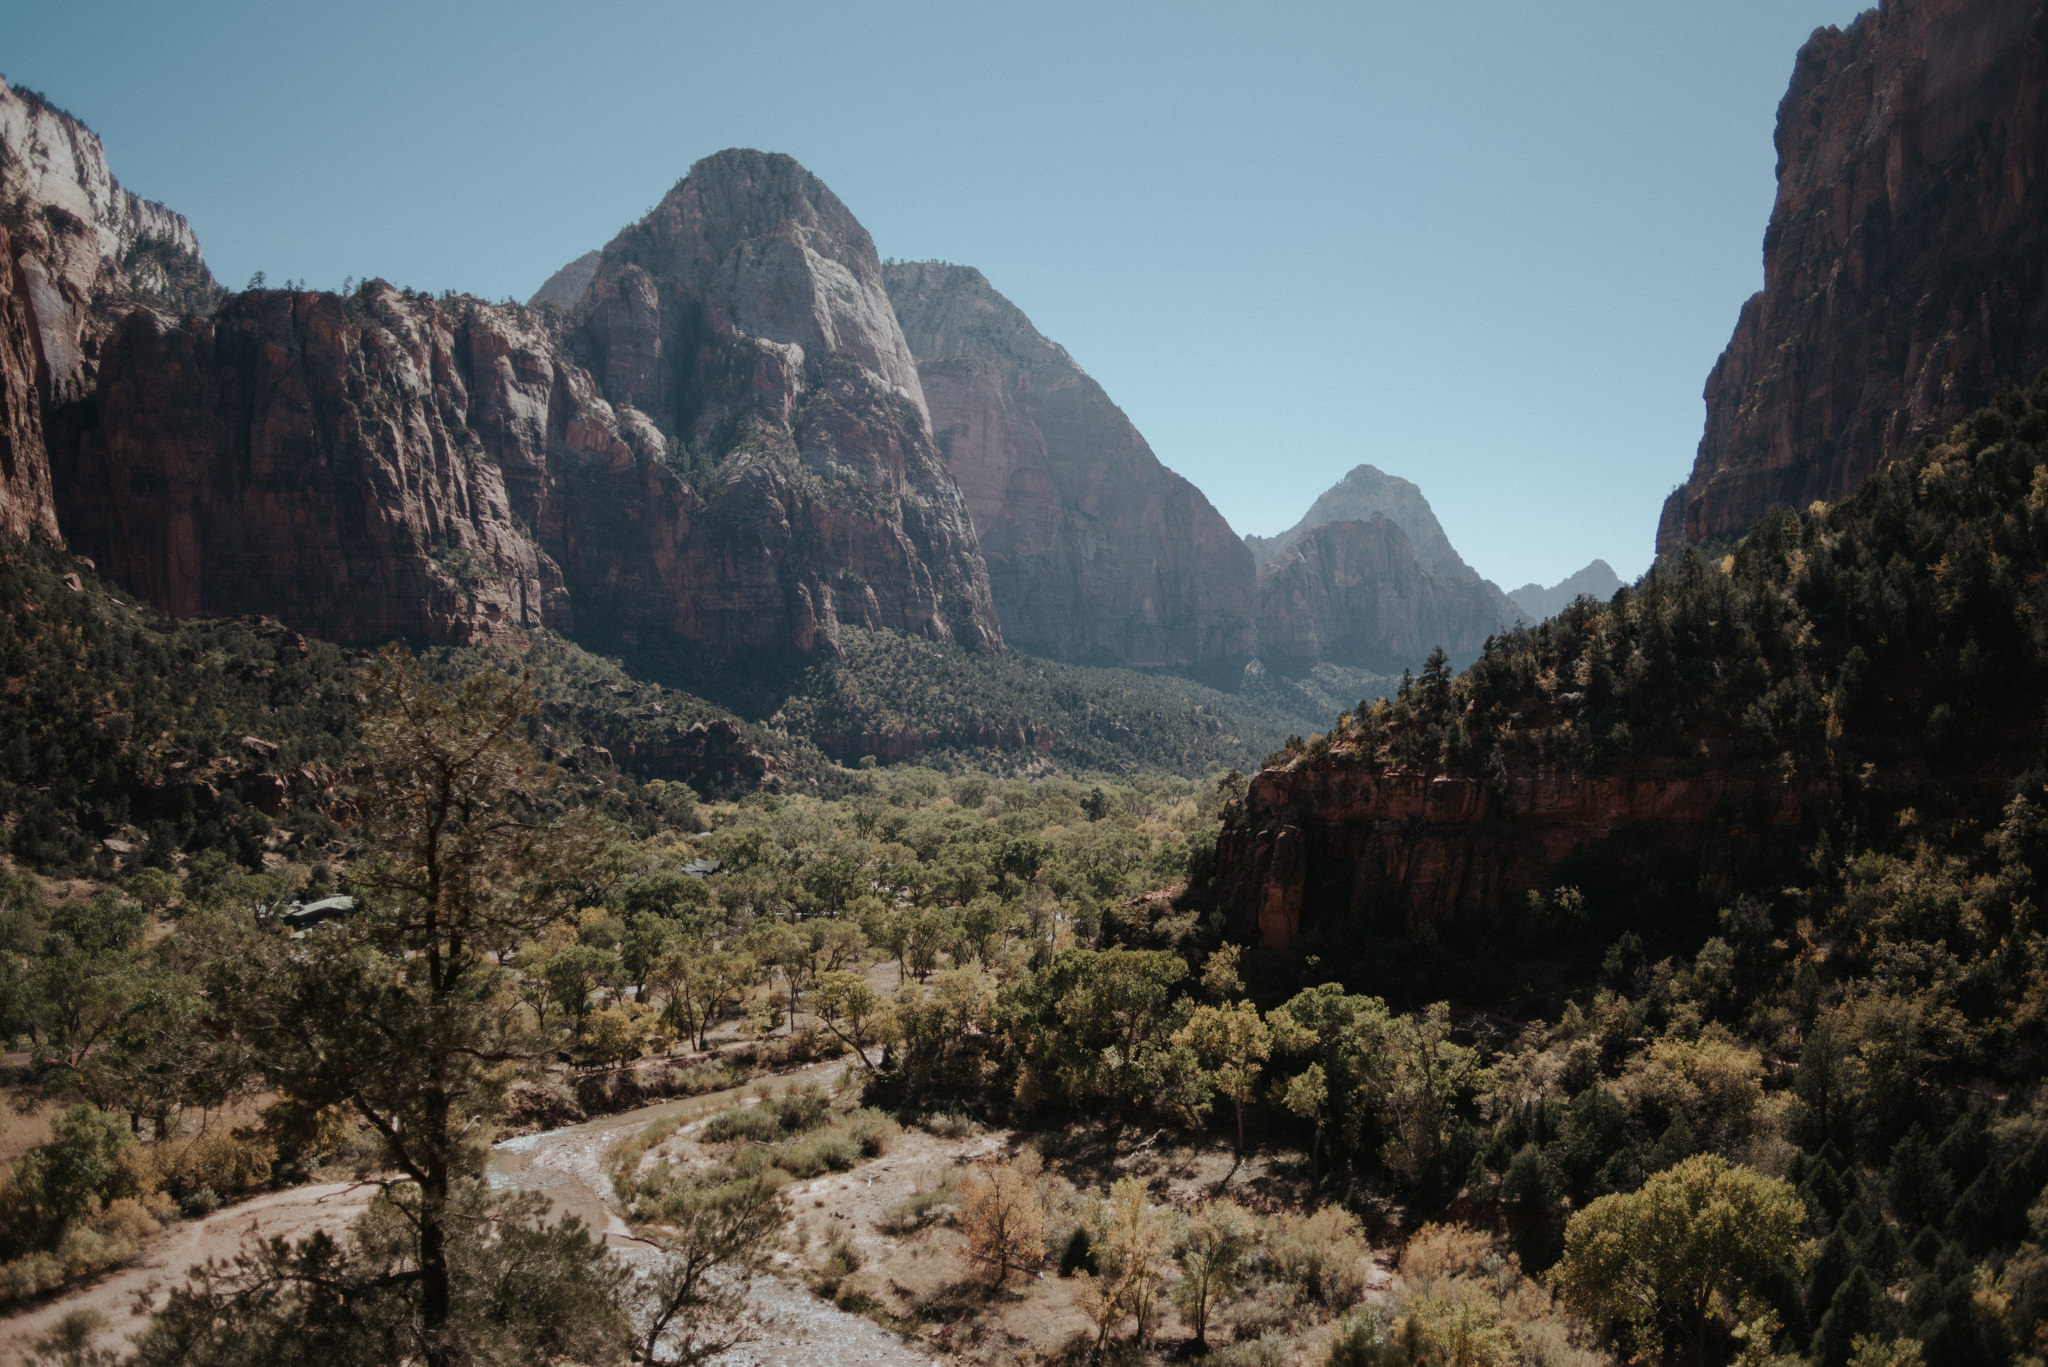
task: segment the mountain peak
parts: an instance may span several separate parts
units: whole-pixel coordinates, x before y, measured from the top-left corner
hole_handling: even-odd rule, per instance
[[[1410,480],[1389,474],[1368,463],[1360,463],[1316,499],[1299,523],[1275,538],[1245,537],[1259,565],[1267,565],[1309,530],[1338,521],[1365,521],[1378,512],[1403,530],[1418,560],[1445,574],[1462,579],[1480,578],[1453,548],[1420,488]]]

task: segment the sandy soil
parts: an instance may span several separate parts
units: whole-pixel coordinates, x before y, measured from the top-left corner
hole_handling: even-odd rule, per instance
[[[109,1348],[132,1337],[146,1322],[140,1304],[161,1302],[164,1289],[181,1281],[187,1269],[208,1259],[231,1257],[249,1238],[301,1237],[322,1228],[333,1230],[346,1226],[367,1203],[375,1188],[360,1184],[342,1183],[306,1187],[260,1196],[200,1219],[178,1223],[156,1239],[138,1261],[108,1272],[67,1295],[0,1320],[0,1359],[16,1361],[70,1310],[96,1309],[108,1323],[95,1342]]]

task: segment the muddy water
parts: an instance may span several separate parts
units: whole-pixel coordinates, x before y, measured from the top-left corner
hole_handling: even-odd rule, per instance
[[[667,1102],[561,1129],[502,1141],[493,1151],[488,1172],[493,1185],[538,1192],[550,1198],[556,1210],[582,1219],[620,1257],[638,1265],[656,1255],[616,1214],[606,1156],[613,1145],[643,1126],[673,1116],[687,1121],[716,1112],[746,1094],[742,1088],[680,1101]],[[930,1367],[933,1357],[868,1319],[838,1310],[800,1286],[774,1277],[763,1277],[754,1284],[754,1302],[764,1321],[763,1336],[722,1358],[725,1367],[850,1367],[854,1364],[879,1364],[883,1367]],[[828,1078],[840,1066],[822,1065],[777,1080],[783,1086]]]

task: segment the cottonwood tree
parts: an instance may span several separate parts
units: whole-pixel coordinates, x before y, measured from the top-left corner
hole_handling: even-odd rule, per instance
[[[1090,1223],[1095,1237],[1093,1246],[1098,1269],[1096,1273],[1079,1272],[1081,1309],[1099,1326],[1094,1355],[1099,1359],[1112,1333],[1127,1319],[1134,1321],[1133,1342],[1149,1338],[1156,1320],[1158,1297],[1164,1282],[1162,1266],[1171,1247],[1172,1224],[1168,1214],[1149,1203],[1143,1180],[1126,1176],[1113,1184],[1109,1198],[1096,1204]]]
[[[1195,1007],[1186,1024],[1173,1036],[1173,1044],[1190,1048],[1203,1061],[1208,1078],[1219,1092],[1232,1102],[1235,1115],[1236,1148],[1234,1165],[1218,1185],[1226,1185],[1244,1159],[1246,1151],[1246,1107],[1256,1098],[1259,1080],[1273,1047],[1272,1031],[1251,1002],[1242,1000],[1223,1006],[1205,1004]]]
[[[853,1051],[865,1071],[873,1074],[875,1066],[866,1053],[867,1047],[885,1042],[892,1033],[892,1014],[889,1002],[880,996],[860,974],[842,969],[825,972],[818,979],[812,995],[812,1010],[828,1032]]]
[[[1660,1360],[1671,1337],[1688,1340],[1695,1360],[1703,1360],[1708,1333],[1716,1320],[1732,1320],[1742,1303],[1795,1249],[1808,1214],[1796,1191],[1786,1183],[1706,1153],[1650,1177],[1636,1192],[1604,1196],[1573,1215],[1567,1226],[1564,1255],[1550,1276],[1560,1296],[1573,1311],[1610,1330],[1645,1360]]]
[[[1198,1204],[1183,1223],[1176,1246],[1180,1274],[1171,1295],[1184,1320],[1193,1329],[1196,1344],[1207,1347],[1206,1333],[1216,1304],[1239,1289],[1254,1245],[1254,1230],[1247,1213],[1232,1200],[1216,1199]]]

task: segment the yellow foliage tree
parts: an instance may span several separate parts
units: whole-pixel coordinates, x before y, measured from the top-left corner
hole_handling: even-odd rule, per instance
[[[1035,1154],[1023,1161],[1009,1164],[995,1163],[980,1166],[965,1182],[958,1222],[966,1238],[969,1257],[991,1268],[994,1285],[1000,1286],[1012,1269],[1026,1267],[1043,1258],[1045,1250],[1045,1207],[1035,1179]]]
[[[1172,1223],[1167,1213],[1149,1204],[1143,1180],[1126,1176],[1114,1184],[1107,1200],[1098,1202],[1090,1218],[1096,1232],[1097,1274],[1079,1273],[1081,1307],[1099,1327],[1095,1353],[1099,1357],[1112,1332],[1126,1320],[1134,1320],[1133,1341],[1149,1339],[1156,1319],[1158,1299],[1163,1283],[1162,1265],[1171,1246]]]

